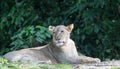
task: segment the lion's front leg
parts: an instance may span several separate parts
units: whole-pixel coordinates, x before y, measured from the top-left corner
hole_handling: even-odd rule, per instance
[[[79,59],[80,63],[84,63],[82,64],[87,63],[98,63],[102,61],[98,58],[95,58],[83,56],[79,56]]]

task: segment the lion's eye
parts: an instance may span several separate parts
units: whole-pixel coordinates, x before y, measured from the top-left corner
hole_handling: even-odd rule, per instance
[[[62,31],[60,32],[65,32],[63,31]]]
[[[53,31],[53,35],[55,32],[56,31]]]

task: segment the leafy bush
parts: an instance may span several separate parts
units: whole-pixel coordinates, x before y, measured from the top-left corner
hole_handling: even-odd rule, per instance
[[[12,51],[10,50],[11,46],[10,45],[12,42],[11,36],[12,37],[18,33],[17,31],[19,30],[20,32],[24,27],[33,25],[37,25],[40,23],[35,22],[39,20],[38,17],[37,13],[34,11],[33,7],[31,2],[27,2],[29,4],[26,4],[26,2],[27,1],[17,2],[17,0],[11,0],[13,1],[5,0],[1,0],[0,5],[0,10],[2,10],[0,13],[1,14],[3,15],[0,15],[0,39],[1,37],[0,42],[1,45],[2,43],[0,50],[0,55],[1,55],[9,51]]]
[[[47,28],[40,26],[34,26],[36,27],[32,26],[27,26],[29,27],[25,27],[23,30],[19,31],[18,32],[16,35],[11,38],[12,40],[11,46],[11,50],[15,50],[19,49],[32,47],[35,46],[39,46],[41,42],[42,43],[47,43],[46,39],[50,38],[51,36],[49,30]]]

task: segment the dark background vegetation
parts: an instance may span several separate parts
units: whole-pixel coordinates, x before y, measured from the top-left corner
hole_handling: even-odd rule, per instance
[[[71,38],[75,41],[78,51],[88,56],[97,57],[103,60],[118,59],[120,58],[120,31],[119,33],[120,25],[120,5],[119,7],[120,0],[0,0],[0,54],[1,56],[6,53],[10,51],[17,50],[19,49],[32,47],[34,46],[47,44],[52,37],[51,37],[50,33],[47,28],[50,25],[61,25],[59,24],[67,25],[73,23],[74,23],[75,26],[73,31],[71,35]]]

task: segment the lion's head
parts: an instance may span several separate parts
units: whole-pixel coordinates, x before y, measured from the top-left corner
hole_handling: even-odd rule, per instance
[[[54,27],[56,26],[49,26],[49,29],[52,33],[53,37],[53,44],[58,47],[64,46],[67,42],[70,37],[70,34],[74,26],[74,24],[71,24],[67,26],[61,25]]]

